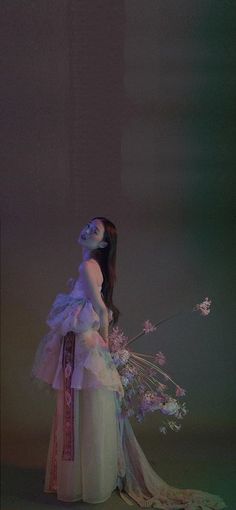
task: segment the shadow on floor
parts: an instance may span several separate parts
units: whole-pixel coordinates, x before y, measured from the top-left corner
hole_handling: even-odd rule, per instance
[[[227,435],[214,436],[210,437],[201,435],[199,437],[194,434],[184,434],[177,442],[175,436],[163,437],[159,436],[151,437],[137,437],[144,452],[153,468],[166,482],[175,487],[197,489],[220,495],[227,505],[227,510],[235,510],[236,506],[235,475],[235,451],[233,439]],[[6,463],[2,468],[2,489],[1,493],[2,497],[1,510],[34,510],[66,508],[87,509],[94,508],[94,504],[82,502],[65,503],[57,500],[56,494],[47,494],[43,493],[44,473],[44,468],[21,467]],[[96,505],[103,510],[126,510],[130,507],[119,497],[118,491],[114,491],[109,499],[105,502]],[[134,504],[133,508],[141,508]]]

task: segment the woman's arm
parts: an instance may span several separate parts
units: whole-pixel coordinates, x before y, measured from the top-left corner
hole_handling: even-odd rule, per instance
[[[108,313],[106,309],[105,311],[101,313],[99,317],[100,317],[100,329],[99,331],[101,336],[102,336],[104,340],[107,344],[108,346],[108,328],[109,324],[108,317]]]
[[[108,325],[109,327],[108,311],[106,306],[102,298],[98,287],[97,280],[96,270],[93,263],[88,260],[81,263],[80,268],[80,273],[83,280],[84,288],[86,296],[90,299],[93,306],[100,319],[100,333],[106,343],[108,343]]]

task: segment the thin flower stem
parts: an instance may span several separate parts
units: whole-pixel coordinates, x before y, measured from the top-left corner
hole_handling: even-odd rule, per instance
[[[137,362],[134,362],[133,361],[134,365],[136,365],[142,374],[146,375],[146,371],[142,366],[142,365]],[[146,376],[146,380],[147,380],[154,384],[154,382],[149,378],[151,377]],[[159,383],[161,382],[157,379],[155,380]]]
[[[172,315],[167,317],[168,318],[163,319],[155,324],[154,326],[155,328],[161,324],[173,318],[178,316],[179,315],[186,313],[187,312],[179,312],[177,313]],[[145,333],[145,330],[142,330],[139,334],[129,340],[126,345],[128,345],[140,337],[148,333]],[[154,331],[149,331],[152,332]]]
[[[135,358],[139,357],[137,358],[139,358],[141,363],[141,359],[144,364],[147,364],[153,367],[158,371],[164,375],[167,376],[170,381],[172,381],[175,386],[178,386],[168,374],[167,374],[158,367],[152,363],[147,360],[142,360],[142,358],[138,356],[134,355]]]
[[[142,372],[146,374],[146,370],[143,368],[142,364],[137,361],[132,360],[132,363],[134,363],[134,365],[138,366]],[[154,379],[152,380],[155,380],[160,383],[162,382],[157,379],[152,378]],[[146,376],[150,379],[148,380],[151,380],[150,377]]]
[[[141,364],[133,360],[132,359],[132,363],[134,366],[138,366],[143,373],[146,373],[145,369],[143,368]]]
[[[138,367],[143,374],[146,374],[145,368],[144,370],[143,367],[138,362],[134,362],[133,360],[134,365],[138,366]],[[149,386],[149,388],[153,390],[153,388],[148,384],[147,380],[153,384],[154,386],[154,390],[155,388],[155,383],[153,383],[153,382],[147,375],[147,379],[146,377],[145,383]],[[160,382],[160,380],[159,382],[157,378],[156,380],[159,384]]]
[[[153,388],[146,380],[145,383],[149,388],[152,392],[155,388]]]
[[[156,370],[163,374],[168,376],[169,378],[168,374],[167,374],[164,372],[158,367],[154,364],[147,360],[142,358],[142,356],[136,355],[132,356],[136,359],[139,359],[140,363],[142,363],[146,365],[149,365],[155,368],[155,370]]]
[[[143,356],[148,357],[154,358],[156,356],[141,353],[134,351],[129,351],[133,354],[135,354]]]

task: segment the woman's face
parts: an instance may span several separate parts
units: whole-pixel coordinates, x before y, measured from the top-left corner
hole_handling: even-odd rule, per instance
[[[80,234],[78,239],[78,243],[92,250],[97,248],[99,247],[103,247],[103,245],[102,241],[105,229],[103,224],[101,220],[97,219],[94,219],[89,222],[82,230]]]

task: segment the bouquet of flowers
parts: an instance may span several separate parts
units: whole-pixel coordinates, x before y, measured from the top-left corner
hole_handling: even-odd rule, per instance
[[[120,375],[125,394],[121,406],[123,416],[134,416],[140,423],[148,412],[160,411],[162,415],[166,416],[159,427],[161,433],[166,434],[168,428],[176,432],[180,430],[181,426],[177,421],[182,419],[189,412],[186,406],[186,402],[181,402],[178,400],[186,394],[186,390],[178,385],[161,367],[166,363],[166,356],[160,351],[153,355],[136,352],[130,349],[129,345],[143,335],[155,331],[160,324],[178,315],[178,313],[160,321],[153,326],[149,320],[145,321],[141,332],[137,335],[129,340],[118,327],[114,327],[109,337],[109,347],[113,361]],[[202,316],[207,316],[210,312],[211,301],[206,297],[202,303],[195,305],[191,311],[199,311]],[[169,393],[169,387],[167,383],[172,386]]]

